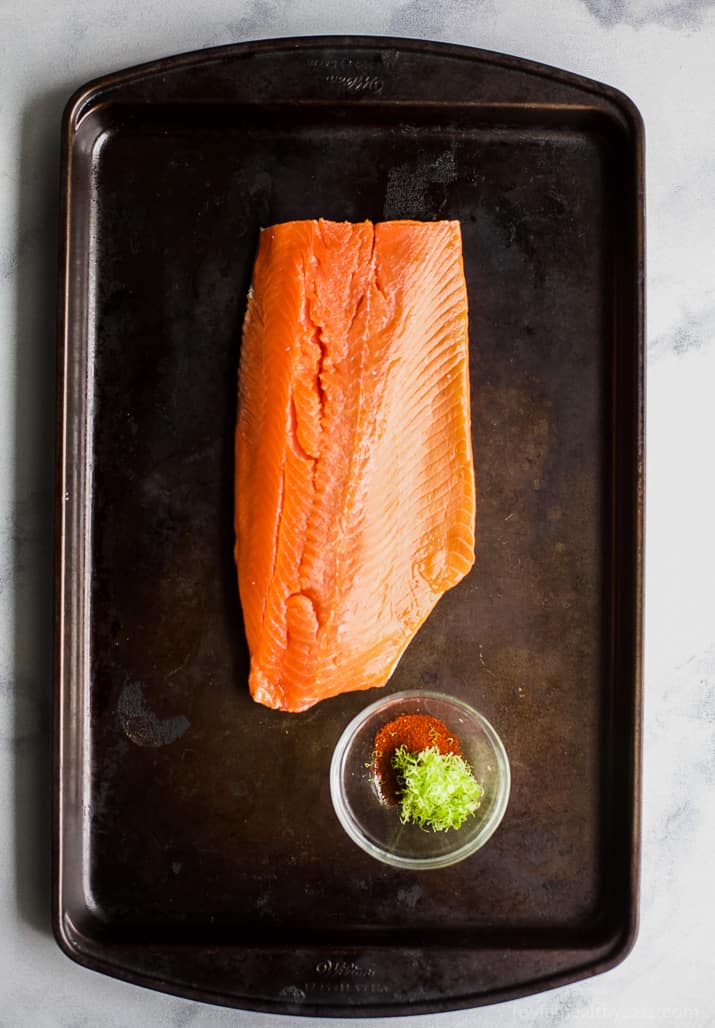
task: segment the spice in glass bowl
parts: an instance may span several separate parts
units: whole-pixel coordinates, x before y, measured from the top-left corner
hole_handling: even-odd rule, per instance
[[[451,828],[458,829],[478,808],[483,792],[463,754],[460,741],[440,719],[424,714],[403,714],[384,725],[375,735],[372,768],[380,799],[388,806],[400,805],[400,816],[403,823],[414,823],[425,829],[441,831]]]

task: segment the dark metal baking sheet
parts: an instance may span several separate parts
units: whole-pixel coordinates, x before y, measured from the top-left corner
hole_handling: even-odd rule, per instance
[[[55,730],[55,931],[61,947],[79,963],[141,984],[222,1004],[268,1010],[345,1016],[444,1010],[515,997],[602,971],[622,959],[633,943],[637,922],[643,389],[643,132],[632,102],[608,87],[521,60],[462,47],[395,39],[325,37],[259,42],[171,58],[92,82],[71,99],[64,118],[58,411]],[[331,219],[453,218],[461,221],[470,303],[472,402],[479,499],[477,566],[442,600],[406,653],[387,689],[438,687],[472,701],[496,725],[511,757],[514,787],[505,821],[488,846],[460,865],[419,875],[386,867],[359,851],[343,833],[330,807],[327,767],[342,727],[375,693],[345,694],[296,717],[252,704],[246,688],[247,657],[232,561],[232,448],[240,327],[259,228],[272,222],[320,216]]]

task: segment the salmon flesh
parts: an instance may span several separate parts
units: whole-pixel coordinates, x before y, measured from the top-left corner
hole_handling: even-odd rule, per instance
[[[470,424],[467,298],[459,222],[338,223],[319,220],[282,223],[261,231],[243,330],[235,453],[235,521],[238,582],[250,657],[249,689],[256,702],[295,713],[340,693],[385,685],[407,646],[443,594],[467,574],[474,563],[475,489]]]

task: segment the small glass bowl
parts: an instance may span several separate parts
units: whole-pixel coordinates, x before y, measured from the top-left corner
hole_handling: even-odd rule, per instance
[[[499,825],[507,806],[510,788],[510,769],[505,749],[495,730],[483,716],[465,702],[441,693],[404,691],[381,699],[367,707],[348,724],[335,747],[330,770],[331,797],[338,819],[351,839],[374,858],[393,866],[418,870],[442,868],[461,861],[483,846]],[[465,758],[484,791],[478,810],[460,828],[437,832],[423,829],[413,824],[401,824],[399,806],[387,806],[380,798],[372,767],[372,757],[376,733],[387,723],[402,714],[427,714],[441,719],[460,741]]]

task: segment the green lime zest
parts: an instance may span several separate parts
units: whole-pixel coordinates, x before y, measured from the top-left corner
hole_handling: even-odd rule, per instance
[[[452,753],[441,754],[436,747],[429,747],[417,753],[409,752],[403,744],[395,752],[392,759],[392,765],[400,777],[402,788],[400,795],[400,816],[403,823],[413,822],[425,830],[442,831],[451,828],[458,829],[478,809],[484,790],[474,777],[471,767],[462,757]]]

